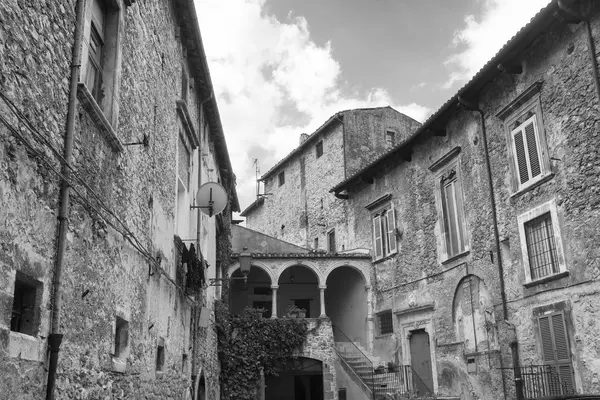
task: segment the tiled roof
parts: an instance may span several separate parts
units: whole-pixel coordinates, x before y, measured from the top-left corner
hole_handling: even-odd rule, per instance
[[[422,126],[418,129],[408,138],[349,177],[332,188],[329,192],[334,192],[339,193],[363,174],[394,155],[400,153],[404,150],[419,137],[431,131],[447,112],[451,110],[458,102],[458,97],[463,95],[470,91],[475,91],[480,88],[499,72],[498,65],[518,51],[522,49],[524,43],[529,43],[543,29],[553,16],[556,6],[557,0],[551,0],[547,6],[542,9],[503,46],[463,87],[458,90],[456,94],[449,99],[433,114],[424,122]]]

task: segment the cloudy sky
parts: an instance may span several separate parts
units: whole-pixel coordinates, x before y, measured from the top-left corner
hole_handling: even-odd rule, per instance
[[[460,88],[507,41],[550,0],[195,0],[199,22],[231,159],[237,179],[237,188],[242,210],[255,200],[256,188],[254,158],[262,174],[298,145],[301,132],[311,133],[337,111],[362,107],[390,106],[422,122]]]

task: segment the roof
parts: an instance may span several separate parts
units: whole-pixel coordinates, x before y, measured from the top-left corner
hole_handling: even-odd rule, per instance
[[[181,26],[182,35],[192,38],[192,40],[184,41],[187,48],[188,58],[193,66],[198,67],[191,71],[199,84],[198,89],[206,98],[203,104],[206,112],[217,155],[218,165],[221,176],[223,179],[223,183],[231,198],[232,210],[236,212],[240,210],[239,200],[235,186],[236,181],[229,155],[218,108],[214,93],[212,82],[201,35],[196,10],[194,4],[194,0],[174,0],[175,5],[174,9],[178,12],[178,17],[184,22]]]
[[[311,252],[309,253],[251,253],[253,259],[283,258],[306,259],[325,258],[330,259],[328,258],[343,259],[347,258],[358,259],[370,259],[372,258],[370,254],[358,253],[337,253],[315,252]],[[232,258],[236,259],[239,257],[239,253],[233,253]]]
[[[553,22],[557,0],[552,0],[547,6],[542,9],[503,46],[472,78],[449,99],[414,132],[411,136],[368,164],[363,168],[333,187],[330,192],[339,193],[347,188],[361,176],[376,168],[384,162],[399,155],[405,154],[418,139],[424,138],[428,135],[435,135],[435,130],[444,129],[445,123],[456,108],[459,97],[468,98],[479,91],[500,72],[498,67],[513,60],[522,51],[546,28]]]
[[[316,139],[323,130],[335,121],[340,121],[343,117],[344,113],[355,111],[370,111],[379,110],[387,108],[391,109],[399,113],[401,113],[394,109],[388,105],[389,106],[379,107],[365,108],[351,109],[340,111],[333,115],[327,120],[314,132],[303,142],[286,156],[278,162],[264,174],[262,175],[261,180],[264,180],[274,172],[279,169],[280,166],[284,164],[290,159],[305,148],[310,145],[311,142]]]
[[[245,209],[240,213],[240,216],[244,217],[251,211],[264,203],[264,197],[259,197]]]

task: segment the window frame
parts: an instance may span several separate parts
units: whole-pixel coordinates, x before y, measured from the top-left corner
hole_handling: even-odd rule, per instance
[[[387,149],[390,149],[396,146],[396,131],[391,129],[386,129],[384,138],[385,140],[385,144]],[[391,140],[388,139],[391,137]]]
[[[509,162],[509,166],[511,173],[511,189],[513,194],[517,194],[530,188],[550,177],[553,173],[549,158],[546,131],[544,126],[540,95],[541,86],[541,82],[536,82],[496,115],[504,121],[504,127],[507,144],[507,151]],[[523,140],[524,146],[528,146],[525,134],[525,129],[531,119],[532,120],[539,161],[540,173],[536,177],[531,177],[525,182],[521,184],[521,179],[516,146],[514,137],[519,131],[523,133]],[[527,163],[528,175],[531,171],[530,154],[525,147],[525,154]]]
[[[283,170],[278,173],[278,186],[283,186],[285,183],[285,171]]]
[[[447,160],[443,166],[437,165],[438,169],[435,176],[435,191],[436,205],[438,216],[438,229],[441,245],[441,250],[440,257],[442,263],[464,254],[470,250],[470,240],[465,207],[462,183],[462,175],[460,165],[460,157],[457,156],[450,160]],[[461,238],[461,245],[456,252],[451,252],[449,247],[451,239],[449,236],[452,228],[446,222],[449,218],[448,214],[444,182],[451,179],[451,182],[455,182],[453,191],[454,195],[455,213],[456,224],[455,229]]]
[[[517,216],[518,228],[521,246],[521,253],[525,277],[524,285],[530,285],[547,281],[547,280],[560,277],[568,272],[566,265],[564,249],[561,231],[561,226],[556,201],[557,200],[553,199]],[[535,219],[549,212],[552,223],[552,227],[554,235],[558,266],[558,272],[553,273],[534,279],[532,277],[525,227],[526,223]]]
[[[328,252],[333,253],[337,251],[335,229],[332,229],[327,232],[327,240]],[[332,244],[332,238],[333,240],[333,247]]]
[[[373,261],[384,259],[398,253],[398,246],[399,248],[397,233],[398,222],[397,221],[397,214],[390,194],[383,196],[367,205],[366,207],[370,212],[371,231],[372,235],[373,257]],[[390,224],[390,215],[393,220],[393,224]],[[393,243],[393,249],[390,244]],[[379,240],[380,246],[377,245]]]
[[[393,316],[392,310],[386,310],[377,313],[377,330],[378,336],[381,336],[390,335],[394,333],[394,329]],[[389,316],[391,324],[390,325],[391,330],[389,331],[383,332],[382,327],[382,317],[385,317],[383,316],[388,317]]]

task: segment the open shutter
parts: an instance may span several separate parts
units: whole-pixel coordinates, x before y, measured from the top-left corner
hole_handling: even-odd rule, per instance
[[[569,394],[574,392],[574,384],[573,373],[571,363],[571,356],[566,332],[566,328],[563,313],[551,315],[552,328],[554,339],[558,374],[560,378],[562,393],[565,394]]]
[[[391,203],[391,208],[388,212],[388,229],[387,233],[389,250],[388,251],[389,254],[395,253],[397,251],[396,228],[396,215],[393,203]]]
[[[553,363],[556,361],[554,351],[554,347],[549,316],[539,317],[539,325],[541,340],[542,351],[543,357],[545,363]]]
[[[382,251],[382,240],[381,221],[380,216],[376,215],[373,219],[373,232],[375,252],[375,259],[381,258],[383,254]]]
[[[515,148],[517,167],[521,185],[525,183],[529,180],[529,174],[527,164],[527,159],[524,140],[523,135],[523,130],[519,127],[514,134],[513,139],[514,144]]]
[[[535,178],[541,174],[541,167],[537,141],[536,136],[535,120],[535,116],[528,121],[526,123],[524,130],[526,139],[528,156],[531,175],[530,173],[530,178]]]

